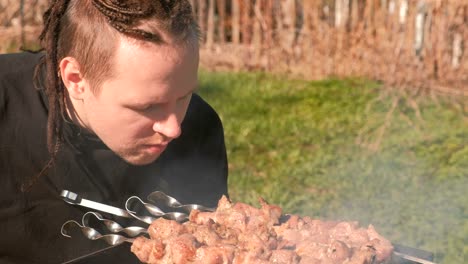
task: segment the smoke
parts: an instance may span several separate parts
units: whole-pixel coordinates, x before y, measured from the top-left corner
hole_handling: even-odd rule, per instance
[[[420,172],[422,171],[429,172],[436,166],[432,164],[427,164],[406,160],[407,157],[397,156],[390,157],[382,154],[377,154],[356,160],[341,169],[341,173],[335,176],[340,178],[342,182],[338,196],[337,202],[324,208],[320,214],[330,219],[339,219],[349,221],[358,220],[363,227],[372,224],[376,230],[394,243],[406,246],[425,250],[434,253],[436,263],[463,263],[463,256],[464,241],[468,237],[467,222],[468,197],[465,192],[468,188],[468,177],[452,175],[450,179],[442,179]]]

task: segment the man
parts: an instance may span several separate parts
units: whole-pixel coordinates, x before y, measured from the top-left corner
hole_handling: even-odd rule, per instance
[[[227,163],[222,126],[218,116],[209,105],[194,93],[197,86],[198,52],[198,30],[188,1],[149,0],[129,1],[89,0],[60,0],[52,2],[44,17],[45,28],[40,37],[45,53],[26,53],[0,56],[0,263],[62,263],[107,246],[103,241],[91,241],[79,235],[67,238],[60,234],[61,225],[68,220],[80,221],[83,214],[91,210],[65,203],[59,195],[62,190],[72,191],[87,199],[117,207],[123,208],[128,197],[135,195],[144,199],[151,191],[162,191],[184,203],[194,203],[215,206],[218,199],[227,192]],[[124,219],[110,215],[104,216],[118,222]]]

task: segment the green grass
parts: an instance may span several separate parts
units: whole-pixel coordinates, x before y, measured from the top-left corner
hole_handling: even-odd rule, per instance
[[[285,212],[311,216],[322,219],[357,220],[363,225],[373,224],[379,232],[389,238],[392,242],[433,252],[438,263],[464,263],[468,247],[468,121],[463,109],[453,110],[454,103],[439,97],[437,102],[422,95],[413,101],[409,96],[383,89],[378,84],[360,79],[316,81],[289,80],[258,73],[212,73],[202,72],[200,76],[200,93],[219,113],[224,125],[229,162],[229,187],[232,200],[245,202],[256,205],[259,197],[283,207]],[[388,120],[380,144],[371,145],[379,140],[379,128]],[[393,101],[396,107],[392,110]]]

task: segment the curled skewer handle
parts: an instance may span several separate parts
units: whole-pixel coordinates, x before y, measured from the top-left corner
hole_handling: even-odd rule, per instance
[[[184,213],[178,212],[173,212],[165,213],[158,207],[150,203],[146,203],[136,196],[131,196],[133,197],[128,198],[126,202],[126,209],[129,214],[135,218],[146,223],[151,224],[155,220],[160,217],[171,220],[174,220],[178,222],[183,222],[188,220],[188,215]],[[132,208],[139,204],[141,205],[153,216],[139,216]]]
[[[82,225],[85,226],[89,227],[89,217],[93,217],[104,223],[107,229],[113,233],[123,232],[124,233],[131,237],[133,237],[137,236],[141,234],[145,234],[147,233],[147,229],[142,227],[136,226],[132,226],[124,228],[121,225],[114,221],[107,219],[103,218],[102,215],[96,212],[88,212],[83,215],[82,220]]]
[[[151,201],[156,203],[158,202],[162,202],[166,205],[172,207],[181,207],[182,205],[179,201],[171,196],[168,195],[163,192],[159,191],[155,191],[151,193],[150,193],[147,198]]]
[[[204,205],[194,204],[182,204],[176,199],[160,191],[157,191],[150,193],[147,198],[147,199],[153,203],[157,204],[162,203],[167,206],[170,207],[177,209],[181,209],[182,210],[188,214],[190,214],[191,211],[196,209],[200,211],[208,211],[210,212],[215,211],[215,208],[211,208],[203,206]]]
[[[66,237],[71,237],[70,232],[72,228],[79,228],[85,237],[91,240],[103,240],[110,245],[116,245],[121,244],[125,242],[133,243],[134,239],[115,234],[111,234],[103,235],[93,228],[84,226],[73,220],[69,220],[63,224],[61,230],[61,234]]]
[[[135,204],[139,203],[141,204],[149,211],[148,207],[150,207],[138,197],[137,196],[133,196],[129,198],[128,198],[126,202],[125,207],[129,215],[145,223],[150,224],[155,220],[156,220],[156,218],[149,216],[140,216],[133,210],[132,209],[135,205]],[[160,212],[159,208],[153,208],[154,210]]]

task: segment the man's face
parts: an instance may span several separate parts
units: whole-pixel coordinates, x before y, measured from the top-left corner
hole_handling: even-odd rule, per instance
[[[197,85],[197,75],[199,56],[196,42],[181,44],[176,46],[151,44],[145,45],[138,44],[124,39],[118,45],[113,62],[113,69],[114,77],[104,81],[98,92],[93,94],[88,87],[85,97],[82,101],[80,117],[84,125],[93,132],[112,150],[129,163],[136,165],[149,164],[158,158],[170,141],[180,136],[181,132],[181,124],[184,118],[193,92]]]

